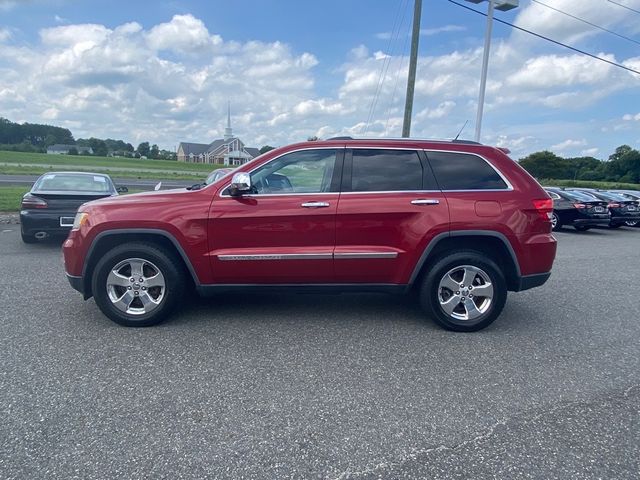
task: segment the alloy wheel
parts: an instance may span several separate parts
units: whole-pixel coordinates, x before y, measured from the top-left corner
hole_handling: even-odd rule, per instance
[[[139,258],[131,258],[121,261],[113,267],[106,279],[106,287],[108,296],[113,305],[119,310],[129,315],[141,315],[149,313],[154,310],[161,304],[166,292],[166,282],[164,276],[158,267],[150,261]]]
[[[438,288],[438,300],[443,311],[453,319],[470,321],[476,319],[488,311],[493,301],[494,291],[492,283],[487,273],[480,268],[470,265],[462,265],[449,270],[440,280]]]

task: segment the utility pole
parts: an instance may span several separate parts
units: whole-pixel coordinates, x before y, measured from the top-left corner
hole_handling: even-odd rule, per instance
[[[408,138],[410,135],[412,110],[413,104],[417,62],[419,41],[422,0],[415,0],[414,7],[411,48],[407,86],[406,98],[402,134],[402,138]]]
[[[494,10],[494,0],[489,0],[485,37],[482,68],[480,87],[475,130],[475,141],[480,143],[482,121],[484,105],[486,85],[491,39]]]

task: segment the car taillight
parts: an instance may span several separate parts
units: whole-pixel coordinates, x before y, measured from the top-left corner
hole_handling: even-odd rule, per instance
[[[549,198],[545,199],[541,199],[533,200],[533,204],[538,214],[541,218],[545,220],[550,221],[551,216],[553,211],[553,200]]]
[[[580,203],[574,203],[573,206],[578,209],[583,209],[588,208],[587,205]]]
[[[608,204],[608,207],[611,208],[619,208],[622,206],[618,203],[614,203],[612,202]]]
[[[21,204],[21,209],[37,208],[41,209],[44,208],[48,208],[47,202],[43,199],[39,197],[33,195],[27,192],[23,197]]]

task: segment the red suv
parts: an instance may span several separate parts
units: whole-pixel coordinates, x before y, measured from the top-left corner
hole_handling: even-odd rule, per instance
[[[449,330],[474,331],[488,326],[502,311],[508,291],[519,291],[542,285],[549,278],[557,244],[551,233],[552,200],[534,179],[499,149],[467,141],[367,140],[341,137],[324,141],[305,142],[272,150],[210,185],[102,199],[83,204],[76,217],[74,227],[63,246],[65,267],[71,285],[88,299],[92,296],[104,314],[122,326],[147,326],[157,324],[184,300],[189,289],[204,295],[238,289],[334,292],[374,291],[403,293],[416,289],[427,316]]]

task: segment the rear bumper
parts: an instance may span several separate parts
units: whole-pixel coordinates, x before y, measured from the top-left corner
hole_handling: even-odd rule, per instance
[[[72,288],[81,293],[84,295],[84,285],[83,278],[79,276],[74,276],[67,273],[66,274],[67,278]]]
[[[26,235],[32,235],[38,232],[45,232],[51,235],[67,235],[72,227],[68,225],[64,227],[60,226],[60,217],[67,217],[72,218],[76,216],[76,211],[69,211],[43,212],[28,210],[22,210],[20,213],[20,219],[22,232]]]
[[[615,225],[621,225],[628,221],[640,221],[640,215],[623,215],[621,216],[612,216],[610,220],[610,224]]]
[[[522,276],[520,277],[518,289],[514,291],[522,291],[538,287],[544,284],[549,278],[552,272],[542,273]]]
[[[583,218],[575,219],[572,223],[572,225],[585,226],[608,226],[611,220],[607,217],[602,219],[588,218]]]

